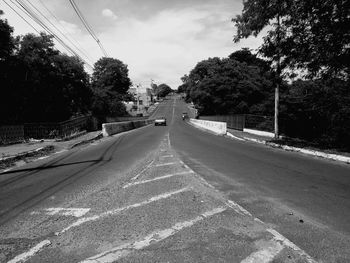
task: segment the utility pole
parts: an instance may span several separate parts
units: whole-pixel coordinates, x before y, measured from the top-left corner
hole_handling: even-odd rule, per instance
[[[277,67],[276,71],[277,75],[277,81],[275,89],[275,101],[274,126],[274,138],[277,139],[279,138],[279,94],[281,75],[281,65],[280,58],[281,60],[280,45],[280,14],[278,11],[277,18],[277,34],[276,38],[277,50]]]
[[[141,84],[137,84],[136,86],[137,94],[136,93],[137,101],[137,115],[139,112],[139,89],[138,89]]]

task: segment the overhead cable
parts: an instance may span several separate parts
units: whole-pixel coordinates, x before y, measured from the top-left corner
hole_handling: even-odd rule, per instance
[[[29,1],[28,2],[42,17],[51,25],[67,40],[75,47],[75,49],[85,56],[86,56],[70,39],[65,35],[67,34],[62,33],[62,31],[58,28],[57,28],[55,24],[50,21],[50,19],[49,19],[36,7]]]
[[[69,0],[69,1],[73,8],[76,13],[86,29],[89,33],[94,39],[97,43],[105,56],[108,57],[108,55],[102,44],[90,26],[87,22],[83,15],[74,1],[75,0]]]
[[[39,0],[41,4],[46,10],[56,21],[61,27],[65,34],[62,35],[66,36],[69,35],[69,36],[76,44],[79,48],[75,46],[72,42],[68,39],[72,45],[73,45],[78,49],[80,49],[81,53],[83,54],[92,62],[93,60],[88,53],[79,43],[72,35],[73,34],[68,33],[68,31],[64,26],[59,20],[55,14],[51,11],[50,10],[45,4],[42,0]],[[60,32],[62,33],[61,30]]]
[[[40,18],[36,12],[27,5],[24,1],[20,0],[15,0],[19,6],[20,6],[22,11],[26,13],[29,17],[44,29],[47,33],[53,37],[70,53],[74,56],[76,56],[80,58],[88,67],[92,69],[93,67],[84,59],[73,49],[63,40]],[[11,0],[12,4],[14,2]]]
[[[8,3],[4,0],[4,3],[12,10],[21,18],[39,34],[41,33],[27,20],[18,12]]]

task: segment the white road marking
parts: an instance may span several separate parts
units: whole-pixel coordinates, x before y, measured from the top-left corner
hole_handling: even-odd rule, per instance
[[[168,143],[168,147],[171,148],[170,135],[168,132],[167,136],[168,134],[167,138],[168,140],[167,139]],[[174,117],[173,115],[172,122],[174,121]]]
[[[79,217],[83,216],[88,212],[90,211],[90,208],[47,208],[45,210],[48,215],[59,215],[70,216]]]
[[[35,255],[37,253],[42,249],[47,246],[51,244],[51,243],[49,240],[45,240],[39,243],[28,251],[21,254],[12,259],[13,260],[8,261],[8,263],[12,263],[23,262],[27,260],[31,257]]]
[[[238,204],[231,200],[228,200],[227,203],[228,206],[238,213],[242,215],[252,216],[252,214],[248,211]]]
[[[36,159],[39,160],[45,159],[51,156],[43,156]]]
[[[172,174],[170,174],[154,178],[141,181],[140,181],[129,183],[123,186],[122,188],[128,188],[128,187],[147,183],[164,179],[180,175],[186,174],[193,173],[193,171],[187,171],[178,173]]]
[[[267,263],[272,261],[284,247],[284,246],[277,242],[270,242],[272,243],[268,246],[251,254],[240,263]]]
[[[63,150],[55,152],[55,154],[57,154],[68,151],[67,149],[63,149]]]
[[[171,154],[167,155],[159,156],[163,158],[173,157],[175,157]]]
[[[265,224],[263,221],[258,218],[254,218],[254,220],[262,224]]]
[[[274,236],[274,240],[281,242],[284,246],[288,247],[296,251],[308,261],[306,262],[313,263],[317,263],[315,260],[304,251],[292,242],[276,231],[277,230],[272,229],[268,229],[266,230]]]
[[[154,160],[152,160],[147,166],[136,175],[135,176],[130,179],[132,180],[136,180],[142,173],[143,175],[143,171],[144,172],[153,164]]]
[[[134,250],[139,250],[149,246],[151,244],[159,242],[177,233],[183,229],[193,226],[194,224],[203,220],[209,217],[222,212],[227,209],[223,207],[220,207],[204,213],[198,216],[191,220],[177,223],[170,228],[158,231],[153,232],[142,239],[134,242],[127,243],[89,258],[85,259],[80,263],[104,263],[113,262],[119,259],[128,255]]]
[[[56,232],[55,235],[58,236],[71,229],[72,228],[79,226],[87,222],[95,221],[103,218],[107,216],[111,216],[132,208],[140,207],[147,204],[164,199],[168,198],[174,195],[179,194],[183,192],[191,190],[191,188],[187,187],[174,191],[165,193],[152,197],[151,198],[141,202],[112,210],[107,211],[98,215],[96,215],[79,219],[75,222],[70,225],[59,232]]]
[[[158,167],[171,165],[180,163],[178,162],[169,162],[167,163],[163,163],[152,165],[152,167]]]

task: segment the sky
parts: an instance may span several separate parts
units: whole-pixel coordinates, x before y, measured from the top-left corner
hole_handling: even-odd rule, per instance
[[[180,78],[194,68],[197,63],[210,57],[226,57],[233,52],[245,47],[255,50],[262,44],[262,36],[247,38],[235,44],[232,40],[235,33],[234,25],[230,20],[242,12],[242,0],[74,0],[85,18],[107,52],[108,56],[118,59],[128,65],[130,79],[135,85],[140,83],[143,88],[149,87],[152,79],[157,84],[165,83],[175,90],[182,83]],[[82,57],[92,65],[103,56],[101,49],[82,24],[68,0],[22,0],[29,6],[38,10],[65,35],[63,39],[71,46],[75,48],[72,43],[82,51]],[[16,8],[13,4],[14,0],[1,1],[0,9],[5,12],[4,17],[14,29],[14,35],[19,35],[36,32],[12,10],[6,5],[4,1]],[[42,31],[33,21],[21,13],[37,30]],[[68,53],[63,47],[57,44],[57,48],[63,52]],[[87,71],[91,73],[90,69],[86,67]],[[47,23],[56,31],[54,27]],[[65,38],[69,38],[70,42]]]

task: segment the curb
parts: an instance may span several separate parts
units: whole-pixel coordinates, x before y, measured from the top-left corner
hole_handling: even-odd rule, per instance
[[[0,159],[0,167],[2,164],[11,163],[12,163],[18,160],[22,159],[26,157],[31,157],[46,151],[49,150],[53,150],[55,146],[51,145],[47,145],[47,146],[37,148],[37,149],[32,150],[24,152],[22,152],[16,155],[12,156],[5,157]]]
[[[102,132],[100,133],[96,136],[90,139],[84,140],[76,143],[69,147],[69,149],[71,149],[81,145],[89,143],[99,139],[103,138],[103,136]]]
[[[350,164],[350,157],[345,156],[343,155],[331,154],[319,151],[302,148],[285,145],[275,143],[257,139],[245,137],[241,138],[234,135],[228,132],[226,137],[234,138],[233,139],[249,141],[261,144],[263,144],[270,147],[282,149],[288,151],[295,152],[299,152],[308,155],[312,156],[319,157],[330,160],[343,162],[344,163]]]
[[[59,139],[55,140],[57,142],[61,142],[71,140],[79,137],[88,133],[87,132],[85,129],[84,131],[82,131],[72,135]]]

